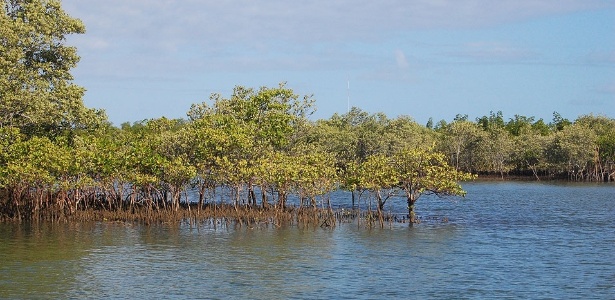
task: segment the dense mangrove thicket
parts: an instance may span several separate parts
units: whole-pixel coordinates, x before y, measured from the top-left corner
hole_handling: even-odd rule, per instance
[[[411,221],[416,221],[413,210],[415,202],[421,194],[464,195],[457,182],[472,179],[469,173],[494,174],[500,177],[523,175],[530,179],[563,178],[580,181],[612,181],[615,177],[613,166],[615,143],[615,121],[602,116],[583,116],[572,122],[557,117],[550,124],[518,116],[505,123],[499,112],[472,122],[461,116],[450,123],[442,121],[432,128],[420,125],[405,116],[391,119],[381,114],[369,114],[356,108],[346,114],[333,116],[326,120],[310,121],[307,117],[313,104],[309,97],[300,98],[284,85],[273,88],[250,89],[238,86],[229,99],[216,94],[208,102],[192,106],[187,120],[154,119],[115,127],[108,125],[85,129],[70,129],[59,135],[29,134],[14,126],[3,126],[0,130],[0,193],[2,218],[19,219],[41,216],[70,216],[76,212],[90,209],[109,211],[178,211],[186,202],[188,191],[193,191],[197,211],[213,203],[243,209],[247,207],[260,210],[286,210],[288,197],[296,197],[303,208],[329,208],[328,193],[340,188],[375,199],[380,217],[388,199],[407,199]]]
[[[547,124],[541,119],[517,115],[506,121],[501,112],[491,113],[487,116],[477,118],[475,122],[469,121],[467,117],[458,115],[451,123],[439,122],[434,129],[440,136],[439,149],[449,155],[451,164],[458,169],[474,173],[498,175],[503,178],[509,175],[521,175],[532,176],[537,180],[544,178],[568,179],[574,181],[615,181],[615,119],[604,116],[584,115],[572,122],[555,112],[552,121]]]
[[[422,194],[464,195],[458,181],[474,179],[473,174],[496,175],[503,178],[512,175],[525,175],[535,179],[562,178],[579,181],[611,181],[615,179],[615,120],[602,116],[582,116],[572,122],[555,113],[552,123],[517,115],[506,121],[500,111],[472,121],[460,114],[453,121],[421,126],[407,116],[391,118],[381,113],[370,114],[355,107],[347,113],[316,121],[308,119],[314,108],[311,96],[300,97],[284,85],[256,89],[237,86],[229,97],[213,93],[208,101],[191,106],[185,119],[153,119],[115,127],[108,123],[103,112],[86,108],[82,102],[83,89],[73,84],[70,69],[79,61],[74,48],[63,45],[66,35],[85,31],[81,22],[66,15],[57,1],[3,1],[0,17],[0,69],[0,219],[58,218],[84,216],[83,212],[116,212],[150,218],[164,212],[184,214],[185,210],[208,211],[210,216],[220,213],[257,217],[266,211],[279,218],[283,213],[312,210],[321,216],[332,207],[327,194],[340,188],[352,191],[352,207],[362,195],[376,200],[378,215],[382,223],[382,211],[388,199],[402,199],[408,203],[408,219],[415,223],[414,204]],[[289,196],[299,200],[296,206],[288,207]],[[188,198],[188,190],[199,196]]]

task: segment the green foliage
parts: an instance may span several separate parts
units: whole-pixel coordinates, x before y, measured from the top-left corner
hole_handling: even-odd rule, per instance
[[[361,188],[377,192],[384,189],[391,189],[395,187],[398,182],[398,179],[396,175],[397,170],[395,169],[389,156],[381,154],[370,156],[365,162],[360,165],[360,175],[359,180]]]
[[[4,1],[0,8],[0,81],[0,127],[18,127],[24,134],[55,136],[66,130],[74,128],[87,128],[104,123],[105,118],[102,112],[86,108],[82,102],[84,89],[72,83],[71,69],[75,67],[79,59],[75,48],[64,45],[66,36],[72,34],[83,33],[85,29],[82,22],[69,16],[61,9],[59,1],[34,1]]]
[[[457,171],[454,167],[448,165],[445,154],[435,151],[434,147],[406,147],[390,155],[381,154],[370,156],[365,162],[360,165],[358,180],[358,186],[371,192],[375,195],[378,202],[378,211],[381,212],[387,200],[401,192],[405,195],[408,205],[410,221],[414,223],[417,221],[414,214],[414,204],[423,194],[434,194],[440,196],[463,196],[465,193],[458,182],[476,178],[469,173]]]
[[[467,118],[456,118],[452,123],[440,122],[434,130],[441,134],[437,148],[449,155],[449,162],[458,169],[474,173],[489,174],[498,174],[502,177],[510,173],[534,176],[539,181],[541,177],[558,178],[567,177],[572,180],[610,181],[615,179],[614,148],[614,137],[615,120],[602,116],[582,116],[572,122],[555,112],[553,120],[549,125],[541,119],[535,121],[534,117],[516,115],[505,123],[502,112],[495,113],[491,112],[489,116],[485,116],[476,119],[476,123],[467,122]]]
[[[534,131],[511,138],[514,146],[510,161],[516,170],[530,170],[535,177],[539,180],[540,178],[538,174],[539,170],[544,170],[548,168],[548,163],[545,156],[546,150],[552,138],[548,136],[543,135],[539,132]]]
[[[292,154],[293,149],[301,145],[307,122],[306,117],[310,114],[313,102],[309,96],[301,98],[282,83],[276,88],[261,87],[257,90],[240,86],[235,87],[230,98],[226,98],[219,94],[212,94],[210,98],[211,104],[205,102],[191,107],[188,113],[190,123],[186,131],[187,156],[200,176],[198,181],[202,192],[206,187],[213,188],[217,185],[226,184],[233,186],[236,194],[246,185],[252,191],[252,185],[257,181],[270,186],[274,186],[286,193],[286,186],[279,183],[279,178],[262,179],[259,173],[266,167],[268,162],[265,158],[271,158],[272,153]]]
[[[443,154],[437,152],[432,148],[407,148],[395,154],[393,159],[395,168],[397,172],[399,187],[405,193],[407,200],[410,223],[416,223],[417,222],[414,210],[414,205],[421,195],[428,194],[434,194],[440,196],[464,196],[465,192],[459,184],[459,181],[464,181],[474,179],[475,175],[458,171],[453,167],[449,166]]]
[[[540,134],[542,136],[546,136],[550,134],[550,127],[545,123],[543,119],[539,119],[539,120],[533,123],[532,126],[532,131],[533,131]]]
[[[505,122],[504,120],[502,111],[499,111],[495,114],[492,110],[489,115],[490,116],[485,116],[478,118],[477,117],[477,122],[479,126],[480,126],[486,131],[491,130],[495,128],[500,128],[505,127]]]
[[[607,165],[615,163],[615,119],[610,119],[604,116],[585,115],[578,118],[574,123],[586,126],[594,132],[596,136],[595,145],[599,154],[598,162],[599,162],[601,168],[603,168]]]
[[[482,136],[482,140],[479,142],[478,161],[477,165],[480,170],[486,172],[497,172],[503,177],[505,173],[512,169],[512,164],[511,159],[515,146],[511,137],[504,127],[493,127],[486,133],[488,134]]]
[[[296,179],[297,190],[301,197],[306,197],[311,200],[313,206],[315,206],[315,197],[327,194],[337,188],[337,171],[334,165],[334,157],[330,154],[311,149],[307,149],[294,158],[295,166],[298,171]]]
[[[433,194],[441,196],[464,196],[465,194],[458,181],[474,180],[475,176],[468,173],[458,171],[447,163],[445,155],[436,151],[432,148],[407,148],[400,151],[393,156],[393,168],[397,171],[396,176],[396,180],[399,186],[406,194],[409,201],[416,201],[422,194]]]
[[[553,115],[553,120],[551,124],[550,125],[552,129],[556,131],[560,131],[564,129],[567,126],[571,125],[573,123],[567,119],[561,116],[558,112],[554,112]]]
[[[430,129],[434,129],[434,122],[432,117],[431,116],[428,120],[428,121],[425,126],[426,128]]]
[[[466,118],[462,120],[457,120],[439,129],[442,134],[439,148],[450,156],[450,162],[457,170],[464,170],[468,172],[474,171],[478,169],[479,154],[480,152],[481,141],[485,140],[486,133],[476,124],[469,121]]]
[[[582,180],[594,160],[596,153],[596,134],[586,125],[580,123],[576,123],[565,127],[560,131],[556,132],[551,143],[548,147],[547,152],[548,162],[553,169],[560,172],[567,172],[570,178],[576,180]]]
[[[509,121],[505,126],[506,130],[513,136],[518,136],[522,134],[532,130],[532,126],[534,122],[534,117],[528,117],[519,115],[515,115],[514,118]]]

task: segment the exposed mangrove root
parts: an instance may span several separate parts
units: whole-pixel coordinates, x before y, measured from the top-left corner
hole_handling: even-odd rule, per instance
[[[49,209],[26,215],[20,213],[10,214],[4,213],[0,215],[0,221],[13,221],[20,222],[24,220],[37,221],[75,221],[79,222],[96,221],[109,221],[138,222],[146,224],[169,223],[177,223],[184,222],[191,226],[195,226],[204,222],[209,222],[213,225],[222,225],[219,223],[232,223],[238,226],[252,227],[266,225],[282,226],[300,224],[314,226],[328,227],[335,226],[337,214],[329,209],[287,207],[283,209],[271,206],[266,208],[258,206],[223,204],[210,204],[198,209],[192,206],[182,205],[178,208],[173,207],[154,209],[143,206],[133,206],[132,208],[111,210],[102,208],[91,208],[68,211],[61,209]]]
[[[33,211],[25,209],[20,213],[0,212],[0,221],[9,222],[21,222],[25,221],[36,222],[135,222],[147,225],[154,224],[185,224],[191,228],[206,225],[216,228],[222,228],[231,226],[251,228],[266,227],[278,227],[293,226],[330,228],[347,223],[356,223],[360,226],[369,227],[379,227],[390,226],[396,223],[411,223],[406,214],[392,213],[355,209],[342,209],[288,206],[284,208],[273,206],[263,207],[259,206],[212,203],[200,206],[183,204],[178,207],[168,206],[144,206],[138,205],[124,206],[111,210],[103,206],[74,209],[59,206]],[[426,218],[431,222],[439,220]],[[442,222],[448,222],[445,217]],[[23,211],[32,213],[27,214]]]

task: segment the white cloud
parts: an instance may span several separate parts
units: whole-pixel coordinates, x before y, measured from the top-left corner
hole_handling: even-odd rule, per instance
[[[376,45],[414,30],[450,28],[459,29],[489,26],[530,18],[582,10],[594,10],[607,7],[615,8],[615,2],[596,0],[579,1],[573,0],[504,0],[496,1],[474,0],[392,0],[378,1],[356,0],[324,1],[246,0],[220,1],[190,0],[129,0],[63,0],[63,6],[71,15],[82,19],[86,23],[87,34],[70,38],[82,54],[92,49],[98,55],[83,58],[82,64],[100,64],[100,70],[108,69],[110,63],[121,64],[118,68],[131,72],[166,67],[186,71],[206,67],[210,70],[228,69],[279,68],[299,69],[373,64],[374,57],[366,57],[345,46],[356,42]],[[503,61],[532,59],[533,52],[504,43],[492,42],[479,42],[447,54],[475,61]],[[394,53],[397,65],[401,69],[409,67],[404,51],[399,50]]]
[[[398,68],[403,69],[405,69],[409,67],[409,64],[405,55],[403,51],[399,49],[398,49],[396,50],[395,51],[395,57]]]
[[[86,89],[102,91],[95,96],[104,102],[103,90],[125,89],[137,94],[150,95],[152,87],[142,88],[149,82],[154,88],[183,89],[177,82],[190,86],[192,82],[224,89],[223,79],[238,85],[242,75],[257,81],[261,75],[273,70],[271,77],[287,80],[291,77],[302,78],[309,76],[321,78],[337,73],[350,74],[350,79],[404,82],[397,86],[446,80],[450,61],[476,63],[540,62],[544,59],[532,51],[544,51],[520,40],[474,34],[474,29],[489,28],[530,19],[591,10],[615,9],[615,1],[591,0],[392,0],[374,1],[362,0],[316,1],[256,0],[63,0],[62,5],[70,15],[83,19],[88,33],[70,38],[70,43],[77,46],[82,59],[75,78],[87,80]],[[593,57],[603,64],[613,64],[612,52]],[[466,31],[473,34],[455,40],[455,35]],[[447,34],[432,38],[430,34],[439,31]],[[310,89],[318,83],[311,82]]]
[[[511,0],[491,1],[469,0],[424,0],[412,1],[400,0],[378,1],[295,1],[273,0],[261,1],[241,0],[237,1],[161,0],[157,1],[143,0],[108,0],[104,1],[86,0],[63,0],[64,5],[71,14],[86,21],[86,27],[94,29],[91,34],[109,36],[119,41],[129,40],[142,46],[169,49],[168,43],[178,47],[187,44],[197,44],[205,50],[217,49],[229,45],[241,45],[251,48],[272,39],[295,43],[331,42],[341,39],[382,39],[382,31],[403,31],[428,28],[469,28],[502,23],[544,15],[564,13],[577,10],[594,9],[615,5],[605,1],[547,0]]]
[[[405,51],[401,49],[395,49],[393,52],[393,57],[395,61],[394,65],[390,63],[390,58],[383,62],[375,63],[371,66],[363,70],[359,77],[361,80],[392,82],[402,82],[405,84],[414,84],[418,81],[417,70],[425,71],[426,67],[423,63],[417,61],[416,57],[406,55]]]

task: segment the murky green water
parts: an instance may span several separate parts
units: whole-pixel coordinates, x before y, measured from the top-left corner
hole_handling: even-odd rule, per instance
[[[418,201],[419,214],[425,218],[447,216],[450,222],[426,221],[415,227],[401,224],[383,229],[366,229],[353,224],[343,224],[333,229],[287,227],[283,228],[247,228],[177,225],[143,226],[134,224],[104,223],[24,225],[0,224],[0,298],[92,299],[125,298],[225,299],[234,298],[269,299],[388,299],[411,298],[460,299],[493,298],[540,299],[615,299],[615,186],[603,184],[589,185],[525,183],[472,183],[465,186],[469,193],[465,199],[424,198]],[[403,200],[389,206],[392,211],[403,209]],[[346,201],[347,194],[337,194],[333,202]]]

